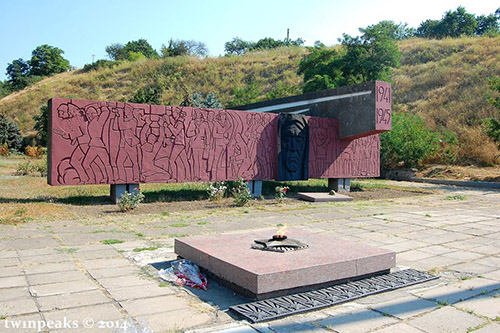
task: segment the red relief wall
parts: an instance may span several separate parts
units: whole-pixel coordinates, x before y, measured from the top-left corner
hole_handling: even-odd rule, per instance
[[[53,185],[149,183],[233,180],[240,177],[250,180],[277,179],[277,114],[170,106],[159,106],[128,103],[62,99],[54,98],[51,102],[49,157],[49,169],[48,183]],[[379,136],[375,135],[353,140],[339,140],[337,119],[309,117],[310,135],[309,178],[356,177],[370,177],[379,175]]]

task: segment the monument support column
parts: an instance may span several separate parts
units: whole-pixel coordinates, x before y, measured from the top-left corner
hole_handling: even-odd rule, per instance
[[[139,184],[111,184],[110,187],[110,195],[112,202],[116,204],[124,193],[128,193],[135,194],[139,192],[140,190]]]
[[[328,188],[329,190],[333,190],[336,192],[350,192],[350,178],[328,178]]]
[[[247,183],[247,187],[248,187],[250,191],[250,195],[253,197],[260,197],[262,194],[262,181],[256,180],[258,181],[254,181],[252,180]]]

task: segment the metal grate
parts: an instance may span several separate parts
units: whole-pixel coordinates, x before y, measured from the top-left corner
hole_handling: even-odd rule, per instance
[[[253,249],[276,252],[286,252],[304,249],[310,247],[306,244],[297,240],[292,239],[288,239],[290,238],[282,240],[267,239],[261,240],[255,240],[251,247]]]
[[[341,284],[313,291],[301,293],[243,304],[230,307],[230,309],[238,313],[253,322],[260,322],[283,317],[298,313],[310,311],[354,300],[363,297],[382,292],[389,291],[420,283],[436,279],[439,277],[412,269],[408,269],[396,272]]]

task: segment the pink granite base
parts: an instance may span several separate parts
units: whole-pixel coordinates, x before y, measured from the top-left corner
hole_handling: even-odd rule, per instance
[[[288,237],[299,240],[309,245],[307,249],[281,253],[251,249],[254,240],[269,238],[275,233],[276,229],[259,230],[240,233],[196,236],[179,239],[175,239],[175,251],[179,256],[192,261],[231,287],[236,291],[253,298],[261,299],[303,290],[312,289],[318,286],[330,285],[357,278],[388,271],[395,266],[395,252],[383,249],[339,239],[331,234],[315,233],[299,228],[290,228],[287,233]]]

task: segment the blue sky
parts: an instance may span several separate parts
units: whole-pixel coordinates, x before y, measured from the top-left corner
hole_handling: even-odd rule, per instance
[[[358,35],[358,29],[385,20],[407,23],[412,27],[417,27],[425,19],[440,19],[444,12],[462,5],[467,11],[477,15],[493,13],[500,5],[497,0],[422,0],[418,1],[350,0],[251,0],[177,0],[0,0],[0,80],[6,79],[5,70],[8,64],[17,58],[30,59],[32,50],[43,43],[55,46],[65,51],[64,57],[73,65],[80,68],[92,61],[92,54],[96,59],[106,59],[105,46],[115,43],[123,43],[144,37],[157,50],[171,38],[201,41],[207,45],[211,56],[224,55],[224,43],[237,36],[246,40],[256,41],[265,37],[284,39],[288,27],[292,39],[303,38],[308,46],[319,40],[328,45],[336,44],[342,33]]]

